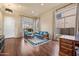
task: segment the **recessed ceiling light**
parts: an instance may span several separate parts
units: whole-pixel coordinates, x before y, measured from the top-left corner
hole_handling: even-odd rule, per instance
[[[17,7],[22,7],[20,5]]]
[[[45,3],[41,3],[41,6],[45,5],[43,4]]]
[[[35,11],[32,11],[32,15],[34,12]]]
[[[8,6],[11,6],[9,3]]]

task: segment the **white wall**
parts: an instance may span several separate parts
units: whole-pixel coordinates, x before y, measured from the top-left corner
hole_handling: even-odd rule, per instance
[[[62,4],[60,5],[59,6],[48,11],[40,16],[40,30],[43,31],[48,31],[49,33],[49,38],[52,39],[53,39],[54,34],[53,36],[55,28],[54,25],[55,27],[55,10],[64,6],[68,4]]]
[[[16,29],[16,37],[22,37],[22,33],[21,28],[22,24],[21,26],[21,16],[17,15],[14,16],[15,18],[16,25],[15,23]]]
[[[44,14],[41,16],[40,17],[40,30],[43,31],[48,31],[49,33],[49,38],[52,39],[53,35],[53,12],[51,11],[49,12],[48,12]]]

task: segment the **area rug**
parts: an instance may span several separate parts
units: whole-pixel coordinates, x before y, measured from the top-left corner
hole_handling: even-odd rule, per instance
[[[29,44],[32,46],[37,46],[42,45],[50,41],[46,39],[44,39],[34,38],[32,39],[28,39],[27,42]]]

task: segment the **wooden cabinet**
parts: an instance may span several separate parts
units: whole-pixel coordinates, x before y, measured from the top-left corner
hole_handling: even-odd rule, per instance
[[[60,38],[60,44],[59,55],[62,56],[75,56],[76,55],[75,52],[75,41],[73,40],[66,39]]]

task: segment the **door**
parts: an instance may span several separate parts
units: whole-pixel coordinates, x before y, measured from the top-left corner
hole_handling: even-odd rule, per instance
[[[15,37],[15,19],[13,17],[7,16],[5,17],[4,18],[4,34],[5,38],[8,38]]]

